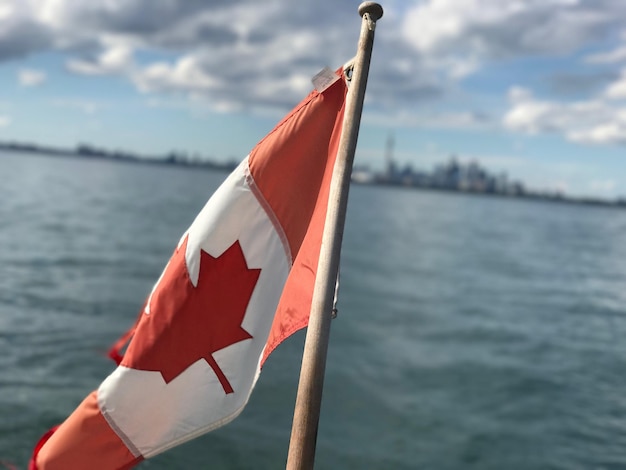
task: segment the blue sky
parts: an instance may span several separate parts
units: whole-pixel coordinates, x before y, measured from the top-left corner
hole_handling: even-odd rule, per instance
[[[243,158],[274,124],[311,89],[310,78],[326,65],[334,69],[354,56],[359,32],[358,0],[248,1],[244,0],[0,0],[0,139],[72,147],[81,142],[153,155],[178,150],[222,160]],[[387,136],[394,134],[396,161],[426,170],[453,154],[463,161],[475,160],[495,173],[504,172],[536,189],[561,190],[569,194],[603,197],[626,196],[626,12],[620,0],[393,0],[381,2],[386,12],[378,24],[356,163],[381,169]]]

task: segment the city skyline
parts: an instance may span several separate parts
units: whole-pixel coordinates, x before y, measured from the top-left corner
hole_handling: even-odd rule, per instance
[[[162,154],[174,148],[223,160],[242,159],[269,130],[312,89],[310,78],[325,66],[336,68],[354,56],[360,25],[356,0],[301,1],[296,8],[286,0],[214,2],[172,0],[164,3],[138,0],[80,2],[72,0],[6,0],[0,6],[0,141],[40,142],[57,147],[74,147],[83,141],[99,147],[145,154]],[[463,164],[476,159],[496,172],[508,172],[534,188],[610,199],[626,195],[626,19],[619,2],[604,0],[432,0],[412,1],[390,0],[382,3],[386,13],[378,23],[356,161],[379,171],[385,163],[380,158],[389,131],[396,136],[396,160],[427,168],[455,153]]]
[[[524,198],[579,204],[626,208],[626,197],[575,196],[559,190],[529,187],[522,181],[509,176],[507,172],[494,173],[475,159],[466,163],[459,160],[456,155],[449,155],[448,160],[436,163],[432,169],[416,168],[410,163],[403,164],[396,161],[393,156],[393,138],[390,134],[384,155],[385,167],[383,171],[376,171],[365,165],[357,165],[352,172],[352,182],[356,184],[391,186],[418,189]],[[160,154],[138,154],[121,149],[110,149],[97,147],[87,143],[78,144],[75,148],[63,148],[30,142],[0,141],[0,158],[3,152],[26,153],[55,157],[59,156],[89,159],[97,159],[144,164],[171,165],[230,172],[240,163],[237,159],[217,160],[208,155],[187,152],[183,150],[173,150]]]

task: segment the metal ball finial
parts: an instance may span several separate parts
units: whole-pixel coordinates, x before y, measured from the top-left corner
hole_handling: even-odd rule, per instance
[[[369,1],[360,4],[358,8],[358,12],[361,17],[368,13],[372,21],[376,22],[379,19],[383,16],[383,9],[381,5],[375,2]]]

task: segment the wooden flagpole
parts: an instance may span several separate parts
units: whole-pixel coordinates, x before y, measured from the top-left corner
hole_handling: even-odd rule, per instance
[[[320,255],[304,349],[286,468],[290,470],[313,469],[314,460],[331,318],[344,226],[352,167],[355,153],[372,51],[376,21],[383,16],[383,8],[376,2],[363,2],[357,10],[362,17],[362,23],[356,58],[350,85],[347,95],[342,134],[340,139],[337,157],[331,182],[328,207],[322,239]]]

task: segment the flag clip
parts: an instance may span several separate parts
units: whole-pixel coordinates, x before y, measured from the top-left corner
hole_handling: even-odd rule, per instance
[[[340,274],[338,270],[335,286],[335,290],[334,292],[333,303],[331,313],[331,318],[333,319],[337,318],[338,312],[337,304],[338,302],[339,281],[340,275]]]
[[[312,82],[316,90],[321,93],[329,87],[338,80],[339,80],[340,76],[327,67],[325,67],[312,78]]]

